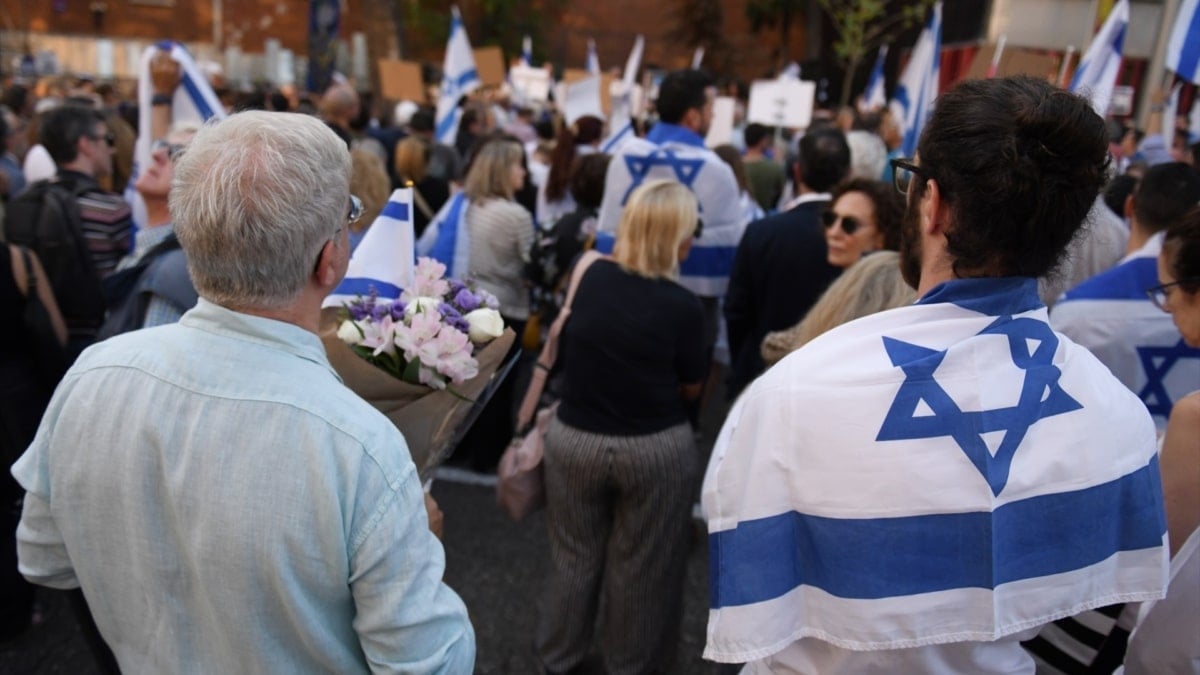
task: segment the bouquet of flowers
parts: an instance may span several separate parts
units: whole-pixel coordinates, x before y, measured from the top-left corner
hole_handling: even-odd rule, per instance
[[[414,271],[414,281],[395,301],[380,298],[375,290],[342,306],[323,310],[321,336],[331,363],[348,386],[382,412],[403,432],[415,462],[425,477],[445,459],[473,407],[481,406],[492,388],[488,388],[516,336],[503,325],[495,296],[467,281],[445,278],[445,265],[429,258],[419,258]]]

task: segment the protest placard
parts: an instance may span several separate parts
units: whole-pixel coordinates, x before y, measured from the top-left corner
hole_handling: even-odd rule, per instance
[[[752,84],[746,120],[772,126],[802,129],[808,127],[811,121],[816,89],[814,81],[787,80],[759,80]]]

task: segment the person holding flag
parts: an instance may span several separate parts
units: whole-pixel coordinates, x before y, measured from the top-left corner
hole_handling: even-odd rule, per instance
[[[452,11],[451,26],[444,59],[443,76],[436,110],[435,137],[437,142],[453,145],[457,139],[459,119],[461,114],[458,106],[461,98],[479,87],[480,82],[469,40],[457,6],[453,6]]]
[[[705,659],[749,663],[744,673],[1035,673],[1035,663],[1019,644],[1048,622],[1107,604],[1161,598],[1166,584],[1166,529],[1154,423],[1136,396],[1085,350],[1051,330],[1035,279],[1056,266],[1104,182],[1108,163],[1106,126],[1087,101],[1034,77],[966,81],[941,97],[921,137],[916,158],[894,161],[907,204],[901,235],[901,272],[920,298],[915,304],[864,317],[829,331],[779,362],[749,387],[731,410],[715,445],[701,500],[710,531],[711,606]]]

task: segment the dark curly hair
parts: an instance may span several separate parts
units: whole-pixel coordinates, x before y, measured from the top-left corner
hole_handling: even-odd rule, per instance
[[[1162,249],[1167,258],[1172,275],[1179,283],[1180,288],[1190,294],[1200,291],[1200,206],[1192,209],[1176,223],[1168,227],[1163,243]]]
[[[887,250],[899,251],[901,238],[901,227],[904,211],[902,200],[892,184],[880,181],[861,178],[850,178],[835,186],[830,204],[835,203],[843,195],[853,192],[863,193],[873,204],[877,230],[883,235],[883,248]]]
[[[935,179],[953,218],[945,234],[955,276],[1044,276],[1057,266],[1068,244],[1080,229],[1104,182],[1108,161],[1108,136],[1104,121],[1085,99],[1057,88],[1043,80],[1026,76],[966,81],[940,97],[918,144],[919,162],[928,178]],[[928,182],[918,181],[915,196],[922,196]]]

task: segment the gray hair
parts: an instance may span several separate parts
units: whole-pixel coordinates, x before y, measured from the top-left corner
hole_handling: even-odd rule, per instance
[[[203,126],[176,163],[169,204],[175,231],[187,255],[189,271],[199,294],[214,303],[233,308],[270,309],[284,306],[295,300],[306,284],[322,246],[346,224],[351,162],[345,143],[320,120],[301,114],[249,111]]]

